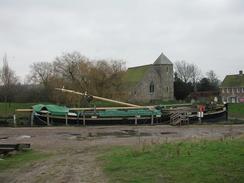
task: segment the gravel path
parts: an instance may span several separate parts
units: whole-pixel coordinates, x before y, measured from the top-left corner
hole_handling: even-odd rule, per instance
[[[160,125],[158,126],[100,126],[78,127],[55,127],[33,128],[0,128],[0,143],[31,143],[32,148],[36,150],[54,154],[48,159],[33,163],[18,169],[13,169],[9,171],[0,172],[0,182],[6,183],[15,182],[19,183],[34,182],[66,183],[67,182],[99,183],[108,182],[106,177],[102,172],[101,167],[97,158],[100,152],[104,152],[108,148],[114,145],[137,145],[141,143],[163,143],[167,141],[199,139],[217,139],[229,137],[236,137],[244,135],[244,125],[198,125],[175,127],[164,125]]]

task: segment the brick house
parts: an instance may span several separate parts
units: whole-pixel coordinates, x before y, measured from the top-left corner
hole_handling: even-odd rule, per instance
[[[244,102],[244,76],[243,71],[239,71],[239,74],[233,75],[227,75],[223,81],[220,88],[221,89],[221,93],[222,101],[224,102],[233,103],[237,103]]]
[[[128,92],[128,100],[132,102],[148,102],[158,100],[163,100],[167,101],[169,100],[173,100],[174,96],[173,73],[173,63],[162,53],[155,61],[153,64],[139,66],[130,68],[126,71],[124,79],[127,92]]]

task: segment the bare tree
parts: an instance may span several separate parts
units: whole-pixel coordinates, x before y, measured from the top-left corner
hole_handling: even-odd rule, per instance
[[[177,75],[181,80],[185,82],[185,83],[190,82],[191,75],[191,71],[190,64],[186,63],[188,62],[182,61],[177,61],[175,64],[175,68]]]
[[[206,75],[210,82],[215,83],[213,82],[218,82],[219,81],[217,76],[215,72],[212,70],[210,70],[210,71],[206,73]]]
[[[36,62],[38,63],[34,63],[30,66],[31,70],[30,72],[29,79],[35,83],[42,84],[43,84],[44,87],[47,88],[50,80],[53,75],[53,68],[52,63],[46,62]]]
[[[124,89],[123,77],[126,71],[126,63],[124,61],[120,60],[113,60],[112,62],[111,60],[111,65],[112,73],[110,77],[110,81],[108,81],[112,84],[110,85],[112,93],[111,91],[111,93],[112,97],[120,99],[124,99],[122,98],[126,96],[124,96],[126,92],[124,91],[125,87]]]
[[[88,92],[90,94],[109,97],[110,98],[117,98],[122,90],[122,76],[126,69],[125,62],[118,60],[114,60],[110,61],[106,60],[97,60],[91,61],[77,52],[73,52],[64,54],[56,58],[53,63],[44,62],[34,63],[31,67],[31,72],[29,78],[36,83],[44,85],[48,91],[48,100],[52,100],[57,102],[66,103],[73,105],[79,106],[85,98],[83,97],[77,98],[77,96],[59,94],[52,88],[59,87],[64,87],[84,92]]]
[[[195,91],[196,89],[196,85],[199,80],[200,80],[201,76],[201,72],[199,68],[194,64],[187,63],[186,61],[177,61],[175,64],[175,70],[177,74],[177,75],[182,81],[186,83],[191,82],[193,84],[194,88]]]
[[[4,101],[10,103],[14,96],[14,88],[18,81],[17,76],[16,76],[14,71],[9,67],[7,59],[7,55],[5,54],[3,58],[3,65],[1,69],[1,73],[0,78],[3,89]]]
[[[106,97],[114,98],[118,98],[119,95],[122,91],[122,77],[126,69],[125,64],[125,62],[118,60],[106,61],[108,60],[99,60],[97,61],[96,61],[92,68],[90,72],[90,81],[92,84],[93,92],[94,92],[98,95]]]
[[[72,88],[77,89],[84,91],[86,91],[87,90],[88,80],[87,76],[90,69],[90,63],[88,59],[77,52],[76,52],[64,54],[60,57],[57,57],[54,62],[54,66],[55,76],[63,78],[67,83],[71,83],[72,87]]]
[[[220,80],[218,78],[216,74],[213,70],[210,70],[210,71],[206,73],[206,75],[209,80],[209,81],[213,88],[217,89],[218,88],[220,84]]]
[[[190,64],[189,68],[190,67],[191,78],[190,78],[194,88],[194,91],[197,91],[197,83],[201,78],[201,72],[197,65],[193,64]]]
[[[104,60],[99,60],[95,62],[92,68],[90,73],[90,77],[89,77],[92,84],[93,92],[94,92],[98,95],[102,96],[106,96],[110,94],[110,90],[109,92],[110,87],[109,87],[111,83],[108,81],[112,73],[112,70],[108,62]]]

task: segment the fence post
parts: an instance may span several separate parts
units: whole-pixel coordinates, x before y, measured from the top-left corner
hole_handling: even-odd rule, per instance
[[[228,121],[228,103],[225,103],[224,105],[226,112],[226,121]]]
[[[66,113],[65,118],[65,123],[67,127],[68,124],[68,115]]]
[[[16,113],[15,115],[14,113],[13,118],[14,127],[16,127]]]
[[[151,125],[155,124],[154,123],[154,118],[152,114],[151,116]]]
[[[83,113],[83,126],[87,125],[86,124],[85,119],[85,115]]]
[[[137,125],[137,116],[135,116],[135,125]]]
[[[33,126],[34,120],[34,110],[31,114],[31,128]]]
[[[198,120],[201,125],[202,120],[201,119],[201,112],[198,112]]]
[[[47,126],[50,126],[50,122],[49,113],[47,113]]]

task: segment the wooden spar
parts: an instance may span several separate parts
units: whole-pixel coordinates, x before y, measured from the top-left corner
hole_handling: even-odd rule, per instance
[[[32,112],[34,110],[32,109],[17,109],[14,111],[19,112]]]
[[[140,106],[136,107],[96,107],[96,110],[102,110],[117,109],[152,109],[155,107],[153,106]],[[93,106],[92,108],[69,108],[71,112],[72,111],[85,111],[94,110]],[[33,112],[33,109],[16,109],[15,112]]]
[[[139,106],[135,107],[96,107],[96,110],[101,110],[118,109],[152,109],[156,107],[157,106]],[[70,108],[70,111],[83,111],[94,110],[93,106],[92,108]],[[173,104],[171,105],[163,105],[166,107],[176,107],[185,106],[189,106],[192,104]],[[14,111],[19,112],[33,112],[33,109],[17,109]],[[162,110],[169,111],[180,110],[178,109],[164,109]]]
[[[149,108],[153,108],[156,106],[135,106],[133,107],[96,107],[96,110],[100,110],[113,109],[136,109],[147,108],[151,109]],[[191,106],[191,104],[187,104],[189,103],[185,104],[176,104],[168,105],[164,105],[162,106],[169,107],[176,107],[187,106]],[[71,111],[79,111],[92,110],[95,108],[70,108]],[[31,112],[34,110],[32,109],[17,109],[14,111],[19,112]],[[178,109],[163,109],[166,110],[170,110],[168,111],[175,110],[180,110]]]
[[[91,95],[94,99],[105,101],[113,103],[117,103],[118,104],[127,106],[132,107],[141,107],[138,105],[128,103],[115,100],[105,98],[97,96]],[[57,90],[64,92],[71,93],[83,96],[88,95],[85,93],[77,92],[75,91],[62,88],[63,89],[59,88],[54,88]]]
[[[96,110],[102,110],[117,109],[152,109],[155,107],[153,106],[140,106],[136,107],[96,107]],[[70,108],[70,111],[83,111],[90,110],[94,110],[94,108]]]

